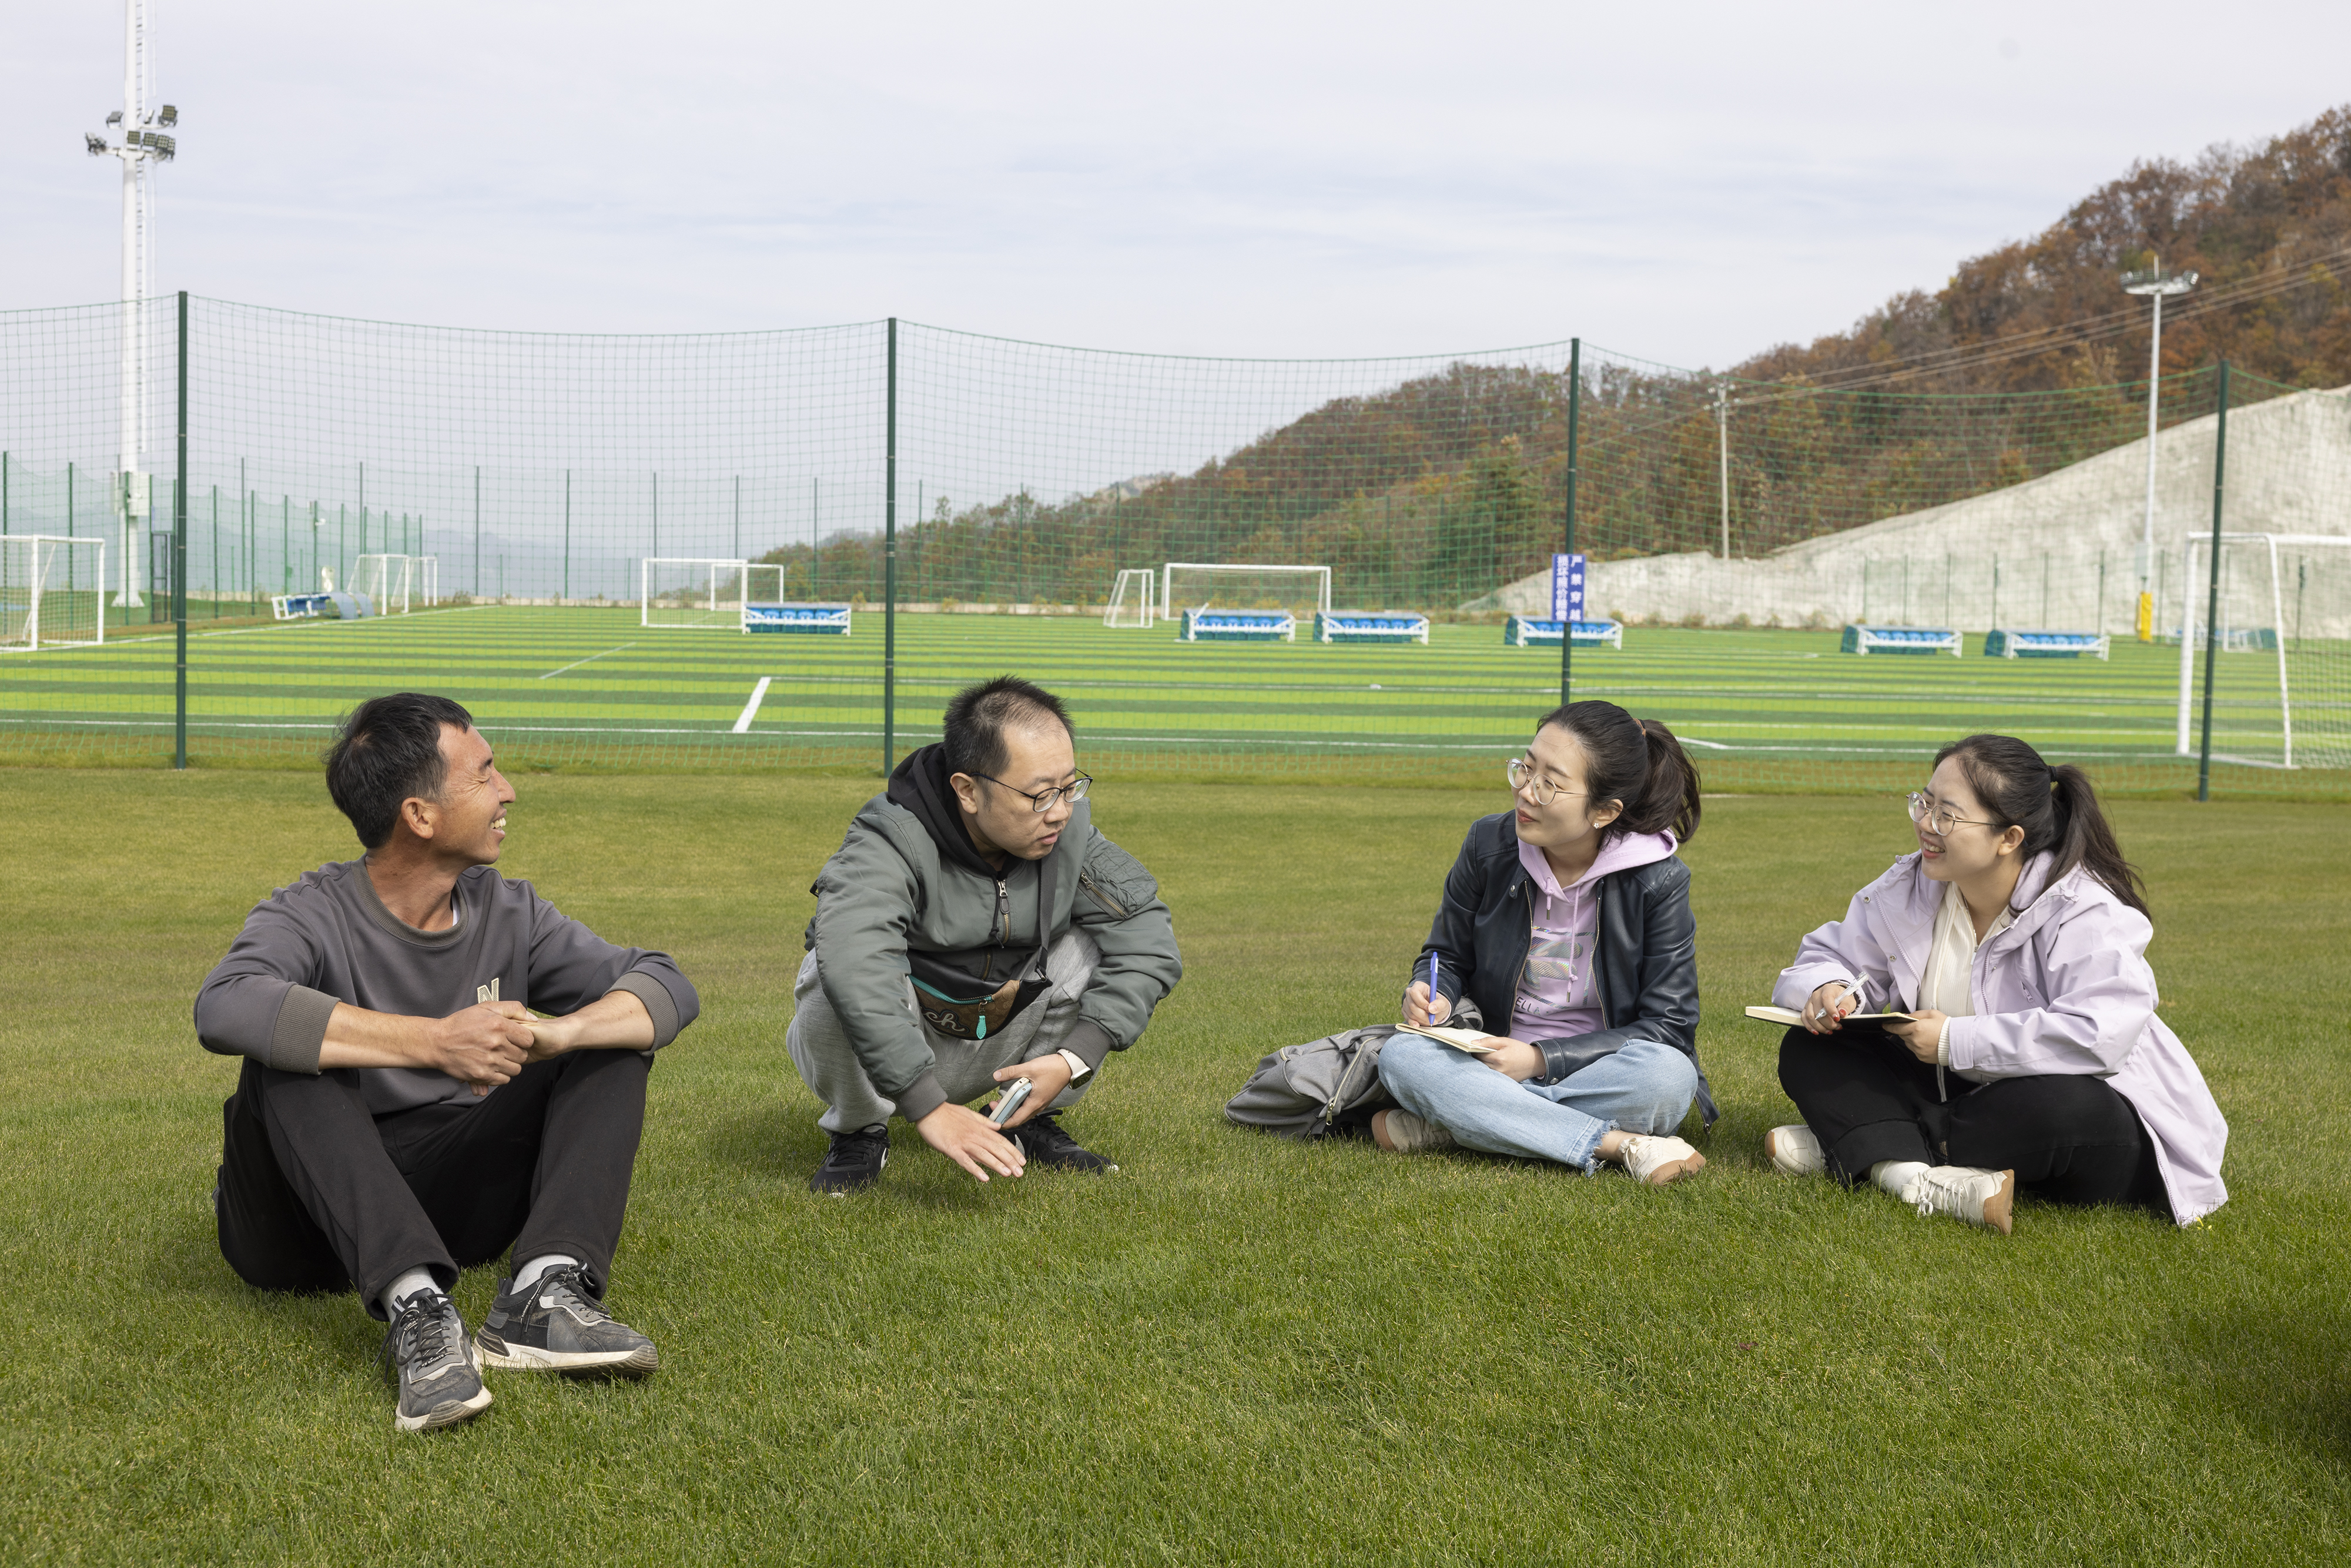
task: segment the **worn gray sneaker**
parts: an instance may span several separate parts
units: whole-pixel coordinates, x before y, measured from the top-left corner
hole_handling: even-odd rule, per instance
[[[610,1317],[590,1287],[584,1264],[566,1263],[548,1270],[530,1288],[515,1291],[511,1281],[502,1281],[499,1293],[475,1340],[483,1363],[497,1368],[555,1371],[572,1377],[646,1376],[658,1370],[658,1350],[648,1337]]]
[[[403,1298],[388,1327],[381,1359],[392,1369],[400,1390],[395,1427],[402,1432],[422,1432],[468,1421],[492,1402],[492,1396],[483,1385],[475,1354],[454,1304],[438,1289],[425,1288]]]
[[[1370,1123],[1375,1145],[1389,1152],[1417,1153],[1443,1150],[1458,1146],[1452,1133],[1441,1125],[1398,1107],[1376,1113]]]

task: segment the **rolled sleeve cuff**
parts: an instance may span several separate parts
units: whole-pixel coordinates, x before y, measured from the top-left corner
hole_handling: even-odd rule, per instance
[[[940,1086],[934,1071],[925,1071],[920,1077],[900,1092],[893,1096],[897,1114],[911,1124],[920,1121],[946,1103],[947,1097]]]
[[[1061,1043],[1060,1048],[1080,1058],[1091,1071],[1100,1067],[1102,1061],[1115,1045],[1113,1038],[1104,1027],[1094,1020],[1080,1018],[1071,1028],[1068,1035]]]
[[[271,1030],[264,1064],[277,1070],[315,1075],[320,1071],[319,1062],[329,1022],[339,1000],[330,995],[296,984],[287,988]]]
[[[645,1008],[653,1024],[654,1038],[652,1049],[658,1050],[674,1040],[681,1028],[677,1007],[664,985],[653,976],[632,970],[621,976],[612,985],[611,991],[625,991],[636,997]]]

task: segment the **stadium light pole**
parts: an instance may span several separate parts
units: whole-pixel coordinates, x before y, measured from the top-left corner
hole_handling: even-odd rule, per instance
[[[2164,299],[2187,294],[2199,280],[2195,271],[2167,274],[2161,269],[2159,256],[2152,267],[2125,274],[2120,283],[2126,293],[2153,299],[2147,410],[2147,450],[2146,501],[2143,539],[2138,555],[2139,594],[2135,626],[2137,641],[2153,642],[2153,605],[2151,589],[2154,553],[2157,494],[2157,446],[2160,391],[2160,332]]]
[[[144,0],[125,0],[123,108],[108,115],[106,128],[120,131],[120,141],[85,132],[88,155],[118,157],[121,165],[121,305],[120,458],[114,506],[120,521],[120,587],[114,602],[124,609],[141,607],[133,565],[135,520],[152,505],[147,476],[139,470],[146,435],[144,301],[152,290],[153,271],[152,165],[172,160],[176,151],[176,107],[166,103],[151,114],[146,108],[149,89],[145,38]]]

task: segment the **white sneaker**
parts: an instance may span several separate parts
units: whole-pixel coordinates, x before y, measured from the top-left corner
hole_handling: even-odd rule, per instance
[[[1635,1135],[1626,1137],[1619,1155],[1629,1174],[1646,1185],[1663,1186],[1706,1166],[1706,1158],[1678,1136]]]
[[[1977,1167],[1941,1166],[1930,1167],[1912,1180],[1902,1195],[1902,1200],[1914,1206],[1921,1218],[1939,1213],[2011,1234],[2015,1185],[2013,1170],[1993,1171]]]
[[[1802,1176],[1823,1174],[1826,1168],[1824,1154],[1816,1134],[1805,1124],[1802,1123],[1774,1127],[1765,1135],[1764,1149],[1773,1167],[1784,1175]]]
[[[1458,1146],[1453,1134],[1442,1126],[1403,1109],[1390,1109],[1375,1113],[1371,1124],[1374,1139],[1378,1147],[1393,1152],[1410,1153],[1432,1152]]]

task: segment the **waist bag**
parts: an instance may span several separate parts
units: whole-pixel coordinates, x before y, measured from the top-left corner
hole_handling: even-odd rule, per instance
[[[1011,1020],[1050,989],[1051,981],[1044,973],[1045,956],[1050,946],[1052,901],[1052,865],[1050,856],[1039,870],[1038,939],[1036,948],[1009,977],[998,983],[970,974],[955,961],[960,956],[909,950],[906,956],[918,1009],[925,1023],[938,1032],[959,1040],[980,1040],[1002,1032]],[[978,955],[984,965],[993,953]]]

